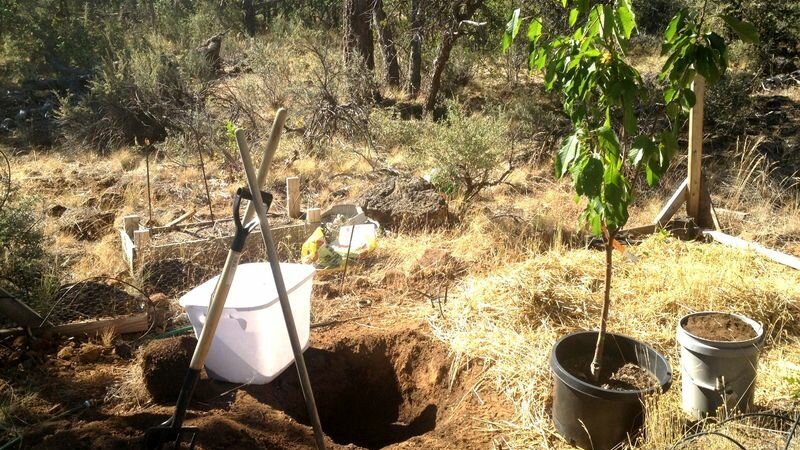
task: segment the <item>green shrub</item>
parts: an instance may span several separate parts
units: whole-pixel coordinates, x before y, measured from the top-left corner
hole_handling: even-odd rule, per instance
[[[196,52],[189,53],[181,61],[169,55],[167,48],[159,48],[144,40],[139,48],[124,53],[117,60],[105,60],[94,79],[90,83],[88,93],[80,97],[63,98],[57,116],[61,133],[67,142],[73,145],[86,145],[104,151],[148,139],[153,142],[160,141],[166,137],[169,130],[180,130],[190,114],[200,100],[197,92],[193,87],[192,76],[203,76],[205,63]]]
[[[0,210],[0,265],[0,286],[7,288],[14,293],[20,294],[26,298],[36,291],[40,285],[47,266],[47,260],[43,242],[43,235],[39,218],[35,214],[34,200],[29,197],[21,197],[16,194],[12,194],[11,198]]]
[[[432,182],[445,192],[457,193],[462,199],[461,211],[468,208],[472,200],[484,189],[502,183],[514,169],[514,158],[513,145],[509,144],[507,137],[508,121],[501,116],[492,116],[475,114],[467,117],[454,101],[449,106],[448,115],[442,123],[432,126],[427,148],[421,149],[427,163],[433,170]]]

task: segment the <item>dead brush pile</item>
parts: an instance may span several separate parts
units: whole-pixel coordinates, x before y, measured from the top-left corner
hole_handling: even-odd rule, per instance
[[[435,316],[431,321],[436,334],[450,345],[458,365],[477,359],[490,363],[486,378],[514,404],[516,415],[511,422],[488,424],[489,428],[506,436],[511,448],[567,448],[555,433],[549,417],[551,382],[549,358],[552,345],[561,336],[574,331],[595,329],[602,301],[603,253],[590,250],[554,249],[544,253],[531,253],[528,258],[485,275],[474,275],[465,279],[445,309],[445,318]],[[795,319],[800,313],[800,274],[750,254],[716,245],[682,241],[656,234],[638,246],[628,248],[629,257],[614,256],[617,260],[609,328],[611,332],[630,335],[651,345],[670,358],[674,373],[673,388],[660,400],[658,430],[649,430],[649,442],[640,443],[638,448],[665,448],[672,444],[669,437],[680,436],[679,419],[680,385],[675,327],[679,318],[690,312],[708,310],[741,312],[763,323],[768,335],[759,376],[756,404],[761,407],[778,407],[791,396],[786,387],[787,369],[783,366],[800,362],[800,325]]]

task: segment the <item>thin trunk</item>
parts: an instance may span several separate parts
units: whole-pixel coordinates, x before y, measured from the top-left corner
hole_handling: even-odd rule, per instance
[[[422,29],[424,16],[423,15],[421,6],[422,0],[412,0],[411,25],[411,45],[409,59],[409,82],[407,92],[409,99],[416,98],[419,92],[421,84],[422,46]]]
[[[459,2],[455,7],[453,14],[454,20],[450,23],[449,28],[443,32],[441,44],[437,56],[434,61],[433,66],[430,87],[425,102],[425,110],[429,112],[433,111],[435,107],[438,94],[441,87],[441,78],[456,40],[459,35],[459,28],[462,21],[471,18],[475,12],[482,4],[484,0],[467,0],[464,2]]]
[[[456,37],[453,32],[445,32],[442,37],[442,41],[439,48],[437,55],[433,63],[432,75],[430,85],[425,101],[425,110],[430,112],[434,110],[437,98],[441,85],[441,78],[446,64],[449,59],[452,49],[455,43]]]
[[[396,47],[394,42],[393,31],[388,22],[383,6],[383,0],[374,0],[373,9],[373,17],[378,34],[386,72],[385,76],[387,84],[396,87],[400,85],[400,71]]]
[[[344,43],[343,48],[345,61],[349,64],[356,63],[353,56],[357,52],[361,60],[357,63],[362,63],[370,70],[374,70],[374,45],[370,25],[371,19],[370,0],[345,0],[343,8]]]
[[[617,231],[605,230],[604,233],[606,260],[606,266],[604,300],[597,342],[593,359],[590,368],[593,381],[595,382],[599,381],[600,376],[602,369],[602,357],[604,353],[604,348],[610,302],[610,296],[612,276],[613,242]]]
[[[254,4],[254,0],[243,0],[242,4],[244,17],[244,24],[247,32],[250,37],[254,37],[256,33],[256,13]]]

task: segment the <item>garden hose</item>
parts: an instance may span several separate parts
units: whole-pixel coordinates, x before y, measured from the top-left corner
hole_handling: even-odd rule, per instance
[[[763,417],[775,419],[785,422],[792,422],[793,424],[788,433],[783,450],[789,450],[797,429],[800,424],[800,414],[794,419],[785,415],[766,412],[758,412],[744,414],[728,418],[718,423],[719,426],[730,422],[739,421],[746,418],[757,417]],[[719,431],[710,430],[690,434],[677,441],[671,448],[671,450],[676,450],[683,447],[685,444],[705,436],[716,436],[724,438],[742,450],[755,450],[749,449],[739,441],[732,437]]]

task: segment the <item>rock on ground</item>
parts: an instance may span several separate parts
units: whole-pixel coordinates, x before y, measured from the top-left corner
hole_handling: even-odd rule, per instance
[[[145,388],[156,403],[168,403],[176,400],[187,371],[197,340],[192,336],[180,336],[150,342],[141,351],[140,360]]]
[[[362,207],[367,216],[376,220],[384,227],[433,228],[445,225],[448,220],[448,206],[441,194],[437,192],[431,183],[419,177],[398,176],[389,178],[371,187],[368,192],[361,200]]]

